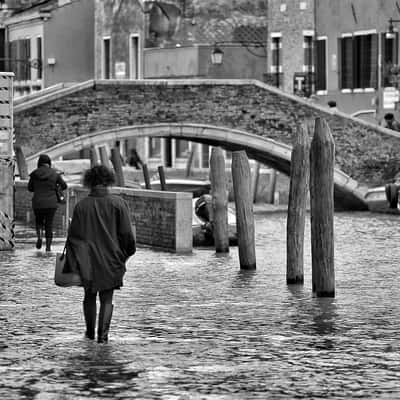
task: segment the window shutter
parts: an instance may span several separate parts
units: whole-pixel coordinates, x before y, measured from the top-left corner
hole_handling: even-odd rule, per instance
[[[367,35],[371,36],[370,41],[370,47],[371,51],[370,58],[369,82],[368,83],[365,87],[369,88],[373,88],[377,89],[378,87],[378,34]]]
[[[315,55],[316,61],[316,91],[322,90],[326,90],[326,40],[324,39],[322,40],[316,40],[315,50],[316,56]]]
[[[341,89],[353,89],[353,80],[354,76],[353,71],[354,66],[353,65],[353,57],[354,59],[353,50],[353,37],[343,37],[345,38],[339,39],[341,52],[340,50],[341,59],[340,62],[341,68],[340,67],[341,78]]]

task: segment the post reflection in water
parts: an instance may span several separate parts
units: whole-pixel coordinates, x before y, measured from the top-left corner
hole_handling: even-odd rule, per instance
[[[311,284],[310,225],[306,224],[305,240],[304,285],[286,285],[286,214],[256,215],[257,270],[240,270],[237,248],[231,248],[229,255],[219,256],[213,250],[195,249],[192,255],[184,256],[141,248],[128,264],[124,287],[114,295],[115,311],[111,325],[109,344],[102,345],[83,339],[82,288],[62,289],[54,285],[54,257],[34,250],[34,241],[20,241],[14,252],[0,252],[2,280],[0,291],[0,399],[22,399],[213,399],[220,400],[310,398],[348,399],[355,398],[400,398],[399,334],[400,330],[400,292],[397,280],[400,256],[398,217],[363,213],[337,213],[335,217],[335,256],[336,298],[318,298],[313,295]],[[58,241],[54,251],[62,251],[63,242]]]

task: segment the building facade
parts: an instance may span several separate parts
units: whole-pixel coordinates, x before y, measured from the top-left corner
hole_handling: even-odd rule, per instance
[[[315,17],[315,7],[314,0],[269,0],[268,35],[268,41],[267,45],[268,51],[268,68],[267,82],[289,93],[293,93],[303,97],[309,97],[314,91],[314,76],[315,68],[314,57]]]
[[[62,82],[79,82],[94,78],[94,0],[48,0],[14,12],[8,17],[4,19],[5,39],[5,62],[2,68],[15,73],[14,93],[15,97],[26,95]]]
[[[384,113],[389,112],[397,113],[396,104],[399,92],[395,89],[389,73],[391,67],[398,64],[398,29],[400,25],[394,23],[394,33],[388,36],[389,18],[400,19],[400,11],[399,2],[394,0],[363,0],[341,1],[317,0],[316,5],[316,93],[320,100],[325,103],[330,100],[336,101],[339,110],[349,113],[366,111],[377,112],[376,119],[380,119]]]

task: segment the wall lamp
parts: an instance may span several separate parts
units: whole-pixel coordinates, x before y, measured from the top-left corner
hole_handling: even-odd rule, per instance
[[[396,35],[394,29],[393,23],[399,23],[400,21],[400,20],[391,18],[390,17],[389,22],[388,29],[385,36],[387,40],[388,39],[395,39]]]
[[[215,42],[211,55],[211,63],[217,65],[222,64],[223,60],[224,51],[222,50],[220,46],[229,47],[241,47],[245,48],[248,52],[254,56],[265,58],[267,57],[266,44],[262,42],[248,41],[243,41],[233,42],[229,41],[223,42]],[[262,48],[262,53],[258,53],[253,50],[256,48]]]

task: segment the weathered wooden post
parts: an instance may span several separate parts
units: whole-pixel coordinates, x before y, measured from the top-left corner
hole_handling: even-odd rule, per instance
[[[17,145],[15,146],[14,147],[16,160],[18,168],[19,176],[21,180],[27,180],[29,176],[28,174],[28,170],[26,160],[22,150],[21,146]]]
[[[192,149],[188,158],[186,166],[185,175],[187,177],[189,177],[191,173],[191,169],[194,157],[195,151],[196,150]]]
[[[147,164],[142,164],[143,175],[145,183],[145,188],[151,190],[150,176],[149,173]]]
[[[117,186],[122,187],[126,186],[125,185],[124,177],[123,173],[121,156],[120,152],[119,147],[115,147],[111,149],[111,161],[113,165],[116,177],[116,182]]]
[[[254,218],[252,206],[251,179],[251,174],[248,159],[245,151],[234,151],[232,154],[232,174],[236,212],[236,219],[238,239],[238,243],[240,266],[241,269],[256,269],[255,241]]]
[[[99,148],[100,158],[101,164],[107,167],[108,168],[110,168],[110,162],[106,146],[100,146]]]
[[[228,214],[227,210],[228,202],[228,198],[227,183],[225,167],[225,158],[222,149],[214,147],[211,154],[210,161],[210,175],[212,200],[213,216],[213,232],[215,248],[217,253],[229,253]]]
[[[91,168],[99,164],[97,155],[96,148],[93,146],[91,146],[90,151],[90,166]]]
[[[275,169],[272,169],[270,174],[270,178],[268,188],[268,196],[267,203],[272,204],[274,204],[275,197],[276,183],[277,177],[277,173]]]
[[[304,281],[304,238],[305,220],[307,200],[310,166],[310,150],[309,125],[303,125],[297,129],[294,137],[291,158],[289,198],[287,222],[287,284],[302,284]]]
[[[166,191],[166,182],[164,170],[163,166],[158,166],[158,174],[159,174],[161,190],[164,191]]]
[[[253,191],[253,203],[255,204],[257,201],[257,197],[259,184],[260,172],[260,164],[258,161],[255,166],[254,178]]]
[[[334,141],[328,125],[324,119],[317,118],[315,122],[315,130],[310,149],[310,201],[311,223],[312,275],[312,288],[318,297],[335,297],[334,250],[334,170],[335,148]]]

